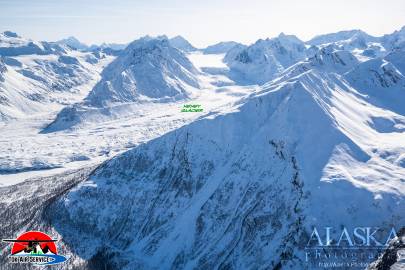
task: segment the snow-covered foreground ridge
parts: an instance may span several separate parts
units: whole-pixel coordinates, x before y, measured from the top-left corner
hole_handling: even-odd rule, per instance
[[[54,204],[49,218],[54,227],[75,250],[77,256],[86,260],[99,256],[124,269],[131,269],[134,264],[144,269],[213,269],[227,267],[234,269],[256,269],[280,265],[284,268],[313,269],[305,260],[304,246],[313,226],[333,226],[337,224],[351,228],[366,225],[382,227],[404,225],[405,168],[402,162],[405,137],[395,126],[405,124],[405,118],[370,104],[340,76],[311,70],[281,83],[267,85],[260,93],[240,102],[237,112],[200,120],[129,151],[107,162],[97,169],[90,178],[63,196]],[[379,126],[391,123],[393,130],[386,132],[379,131]],[[122,264],[131,253],[131,264]],[[82,241],[83,237],[93,242]]]
[[[129,45],[103,73],[99,82],[77,108],[107,112],[105,118],[124,123],[131,117],[121,118],[117,110],[151,105],[167,109],[180,100],[173,99],[138,101],[138,65],[153,63],[148,76],[159,75],[163,83],[176,79],[180,87],[185,80],[182,76],[198,81],[198,87],[187,88],[179,102],[206,102],[229,98],[229,102],[218,104],[200,117],[178,118],[174,109],[154,116],[171,127],[143,137],[142,143],[104,162],[95,169],[84,169],[46,178],[39,178],[0,189],[3,217],[19,213],[15,219],[1,221],[8,234],[30,229],[46,230],[63,240],[63,252],[71,258],[61,269],[206,269],[320,269],[319,260],[307,247],[314,228],[332,227],[332,237],[337,243],[343,227],[352,232],[356,227],[367,228],[400,229],[405,223],[405,104],[404,63],[403,30],[376,39],[357,31],[332,34],[312,40],[313,48],[291,36],[281,35],[275,39],[259,41],[248,47],[237,44],[226,54],[223,66],[209,67],[195,65],[187,59],[203,57],[188,54],[172,47],[166,39],[149,39],[146,48],[140,43]],[[64,129],[45,134],[56,138],[62,134],[74,134],[74,130]],[[137,112],[131,116],[144,122],[153,118]],[[262,85],[258,88],[237,86],[253,80]],[[90,129],[90,122],[82,121],[79,130]],[[104,83],[109,87],[95,95],[94,91]],[[36,211],[31,219],[20,209]],[[104,102],[89,104],[91,95]],[[127,92],[136,98],[119,100],[115,97],[127,97]],[[39,194],[34,205],[27,203],[35,198],[35,193]],[[252,89],[249,96],[241,89]],[[345,262],[346,258],[337,258],[335,262]],[[374,258],[365,258],[361,262],[370,262]],[[146,85],[144,90],[147,95],[151,93]],[[116,132],[126,130],[123,124]],[[143,124],[135,122],[143,130]]]

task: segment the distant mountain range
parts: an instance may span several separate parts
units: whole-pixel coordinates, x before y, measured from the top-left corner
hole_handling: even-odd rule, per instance
[[[367,227],[399,230],[405,222],[405,28],[380,37],[374,37],[360,30],[345,31],[318,36],[306,42],[293,35],[284,34],[245,45],[234,42],[223,42],[198,50],[182,37],[143,37],[121,47],[100,46],[94,49],[71,37],[57,42],[37,42],[25,39],[12,32],[0,34],[0,121],[7,129],[21,121],[30,127],[22,130],[34,138],[28,148],[39,140],[61,138],[57,146],[75,153],[91,143],[87,155],[74,157],[72,163],[94,158],[102,163],[48,177],[38,174],[35,179],[0,188],[1,215],[14,218],[1,220],[0,225],[12,236],[28,225],[34,229],[47,229],[63,242],[63,250],[69,257],[69,267],[84,269],[321,269],[316,256],[308,257],[314,246],[308,246],[315,226],[325,235],[324,228],[331,228],[332,244],[340,243],[338,231]],[[41,151],[35,151],[31,158],[24,148],[21,155],[30,160],[30,166],[24,166],[10,154],[0,162],[3,173],[50,169],[50,164],[38,162]],[[94,154],[103,137],[92,137],[96,132],[109,136],[110,143],[96,159]],[[205,109],[199,114],[181,113],[181,106],[192,103]],[[404,265],[397,259],[390,261],[381,256],[374,265]],[[66,159],[47,154],[47,159],[62,167]],[[30,123],[45,114],[47,118],[39,125]],[[134,137],[130,144],[123,144],[123,137]],[[4,139],[10,149],[20,147]],[[65,146],[71,135],[75,143]],[[0,255],[0,262],[6,261],[6,255]],[[337,258],[336,262],[346,262],[346,258]],[[12,265],[6,264],[5,269],[12,269]],[[368,257],[366,263],[376,259]]]

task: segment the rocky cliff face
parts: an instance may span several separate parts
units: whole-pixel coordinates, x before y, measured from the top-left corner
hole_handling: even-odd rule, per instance
[[[401,228],[403,229],[398,232],[398,237],[392,240],[389,245],[381,256],[366,269],[370,270],[397,270],[404,269],[405,265],[405,228]]]

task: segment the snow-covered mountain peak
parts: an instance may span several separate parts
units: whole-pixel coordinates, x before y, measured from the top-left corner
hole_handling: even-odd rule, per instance
[[[361,64],[348,74],[348,76],[354,78],[354,76],[357,76],[359,80],[360,80],[367,84],[372,89],[376,87],[384,88],[388,88],[402,83],[402,86],[405,86],[404,81],[404,77],[398,69],[391,63],[386,60],[380,58],[376,58],[365,62]]]
[[[396,35],[398,36],[405,37],[405,26],[403,26],[400,30],[396,30],[390,35]]]
[[[384,35],[382,38],[382,42],[384,45],[388,50],[400,48],[405,48],[405,26],[398,30],[394,31],[392,34]]]
[[[288,35],[282,32],[277,36],[279,37],[273,38],[273,40],[278,39],[279,41],[283,41],[298,44],[304,44],[304,42],[300,40],[297,36],[293,35]]]
[[[272,48],[279,50],[279,53],[287,53],[284,51],[289,51],[289,50],[293,51],[292,54],[296,51],[303,52],[305,49],[305,43],[299,39],[299,38],[294,35],[287,35],[283,33],[280,33],[279,36],[273,38],[261,39],[257,40],[254,44],[258,47],[261,47],[265,49]]]
[[[126,48],[128,44],[112,43],[106,43],[104,42],[100,45],[92,45],[88,48],[91,50],[104,49],[111,49],[115,51],[120,51]]]
[[[61,41],[64,40],[62,41],[73,42],[80,42],[77,38],[73,36],[70,36],[66,38],[61,40]]]
[[[183,37],[179,35],[169,39],[170,44],[174,47],[185,52],[189,52],[197,50],[196,49],[192,44]]]
[[[202,50],[206,54],[220,54],[229,52],[232,48],[236,46],[241,45],[240,43],[232,41],[227,41],[223,42],[220,42],[209,46]]]
[[[310,71],[314,71],[322,73],[331,73],[342,74],[352,69],[360,63],[358,59],[350,52],[345,50],[341,50],[336,47],[338,46],[330,45],[316,50],[314,49],[313,55],[305,60],[297,63],[288,68],[279,75],[275,80],[277,82],[288,80],[295,77],[306,73]]]
[[[369,39],[361,32],[359,33],[357,33],[350,38],[337,44],[344,46],[342,47],[345,49],[352,49],[350,50],[357,48],[363,49],[367,48],[367,44],[369,41]]]
[[[338,50],[333,46],[328,46],[321,49],[312,57],[308,60],[314,65],[320,68],[324,68],[328,71],[334,70],[339,73],[345,72],[349,70],[358,64],[359,64],[359,60],[350,52],[346,50]]]
[[[131,51],[142,50],[146,52],[144,53],[152,53],[155,49],[157,53],[157,51],[167,47],[171,46],[167,37],[165,36],[152,37],[150,36],[144,36],[128,44],[127,48],[124,50],[123,54],[127,54],[131,52]]]
[[[369,102],[389,109],[400,114],[405,115],[405,109],[403,100],[405,100],[405,77],[394,64],[385,59],[377,58],[361,63],[345,75],[346,80],[359,91],[365,94],[369,97]]]
[[[390,53],[385,56],[384,59],[394,64],[397,69],[405,76],[405,47],[403,48],[393,49]]]
[[[35,41],[21,37],[14,33],[9,31],[0,34],[0,55],[5,56],[33,55],[65,54],[69,49],[68,47],[62,44],[58,44],[53,42],[47,42],[43,41],[41,42]]]
[[[3,36],[13,38],[20,38],[17,33],[10,31],[3,31],[5,32],[1,33]]]
[[[283,70],[307,57],[305,44],[296,37],[282,34],[278,37],[258,40],[253,44],[247,47],[237,47],[229,51],[225,56],[224,60],[233,72],[243,80],[249,81],[258,84],[262,84],[274,78],[278,74],[280,74]]]
[[[374,39],[374,38],[363,31],[358,29],[353,30],[341,31],[335,33],[331,33],[317,36],[308,41],[307,40],[307,44],[314,45],[319,45],[337,42],[340,41],[347,40],[353,38],[354,36],[358,36],[363,37],[367,39]]]
[[[33,42],[33,41],[23,38],[16,33],[10,31],[6,31],[2,33],[0,33],[0,47],[14,47],[27,44],[31,42],[32,44]]]
[[[181,49],[175,48],[165,34],[161,36],[153,37],[149,36],[145,36],[130,43],[128,45],[122,54],[127,55],[132,53],[134,59],[136,58],[140,58],[139,60],[145,59],[144,56],[159,55],[159,57],[169,57],[170,53]]]
[[[279,32],[281,33],[277,36],[280,38],[287,36],[284,32]]]
[[[185,55],[179,50],[171,45],[170,40],[165,36],[160,36],[155,38],[148,36],[146,36],[135,41],[129,44],[122,54],[111,66],[107,67],[105,72],[102,73],[107,76],[110,70],[117,68],[116,64],[121,64],[123,68],[133,65],[151,62],[155,67],[168,68],[171,64],[176,65],[180,65],[188,71],[194,73],[197,71]]]
[[[130,43],[127,47],[102,73],[102,79],[94,88],[86,99],[87,103],[97,106],[103,106],[113,102],[130,102],[146,98],[160,99],[169,98],[181,98],[187,96],[187,89],[190,87],[199,88],[198,81],[195,76],[198,72],[185,55],[179,50],[171,46],[169,40],[164,36],[153,38],[147,36]]]
[[[98,77],[103,64],[98,66],[100,60],[95,54],[88,52],[80,52],[64,44],[60,44],[53,42],[43,42],[34,41],[21,37],[14,33],[8,32],[0,34],[0,59],[2,59],[2,71],[0,75],[3,81],[0,85],[0,110],[1,120],[5,119],[9,120],[19,118],[49,110],[50,105],[55,111],[62,106],[76,102],[78,98],[82,99],[88,92],[92,88],[84,89],[80,86],[90,83]],[[8,72],[4,72],[6,67]]]
[[[67,45],[71,47],[72,48],[79,50],[86,50],[90,47],[83,43],[75,37],[74,36],[70,36],[70,37],[63,39],[60,40],[55,43]]]

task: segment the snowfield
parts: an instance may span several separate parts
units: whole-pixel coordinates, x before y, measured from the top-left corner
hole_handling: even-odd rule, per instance
[[[165,102],[142,100],[135,102],[116,102],[110,106],[100,108],[98,104],[93,106],[86,104],[82,107],[69,107],[69,104],[81,103],[85,98],[90,101],[95,94],[89,93],[94,85],[97,92],[98,87],[96,83],[100,78],[100,68],[93,71],[95,76],[87,83],[71,89],[69,93],[53,93],[58,104],[40,104],[42,111],[32,104],[22,107],[27,108],[34,107],[38,113],[16,119],[1,122],[0,137],[2,147],[0,151],[0,185],[15,183],[26,179],[33,175],[38,175],[38,170],[47,170],[59,173],[64,166],[69,168],[89,164],[98,163],[130,148],[191,122],[208,114],[213,114],[230,109],[232,103],[255,91],[256,86],[237,86],[224,76],[223,80],[228,81],[229,86],[218,87],[214,84],[219,81],[218,76],[203,73],[204,68],[226,67],[222,61],[223,55],[205,55],[197,52],[188,55],[194,66],[195,80],[201,84],[200,89],[192,89],[188,92],[188,97],[180,101]],[[53,123],[57,114],[63,107],[59,105],[63,100],[69,118],[76,114],[79,118],[78,123],[70,121],[64,121],[58,126]],[[200,104],[203,109],[203,113],[180,113],[184,104]],[[111,57],[107,57],[101,64],[111,62]],[[23,56],[24,62],[28,65],[28,57]],[[53,125],[53,131],[47,126]]]
[[[373,37],[359,30],[346,31],[319,36],[307,42],[290,35],[281,34],[276,38],[260,40],[248,46],[232,42],[220,43],[199,51],[181,37],[143,37],[112,54],[100,47],[94,51],[72,38],[57,43],[64,51],[45,50],[44,43],[31,43],[13,33],[4,33],[0,38],[0,196],[2,233],[9,235],[29,230],[45,230],[62,241],[62,251],[70,257],[69,263],[58,269],[322,269],[306,248],[313,228],[333,227],[333,238],[341,228],[372,227],[401,229],[405,224],[405,67],[405,28],[383,37]],[[400,269],[405,266],[402,260],[388,261],[383,257],[366,259],[366,263],[375,262],[369,269]],[[202,108],[202,112],[181,112],[192,107]],[[398,237],[389,245],[402,248]],[[64,47],[67,42],[81,48]],[[34,45],[43,52],[31,51]],[[0,264],[8,259],[2,254]]]

